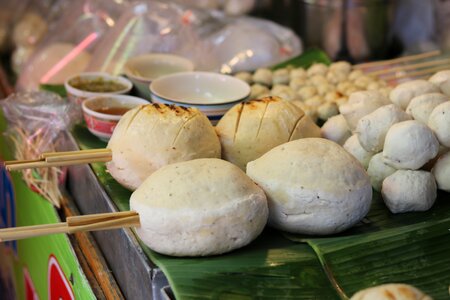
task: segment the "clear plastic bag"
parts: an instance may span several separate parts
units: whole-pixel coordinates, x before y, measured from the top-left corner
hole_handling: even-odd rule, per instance
[[[135,3],[124,12],[113,29],[107,33],[99,46],[93,54],[89,71],[101,71],[116,74],[121,74],[126,61],[134,56],[149,53],[170,53],[179,55],[189,59],[194,63],[196,69],[229,73],[245,70],[254,70],[259,67],[275,64],[301,53],[302,47],[299,38],[290,30],[272,22],[249,17],[229,17],[218,11],[210,11],[192,8],[174,3],[165,3],[153,1]]]
[[[73,104],[53,93],[47,92],[27,92],[14,94],[1,101],[0,104],[8,121],[8,128],[5,134],[10,142],[14,155],[15,159],[20,160],[28,160],[37,159],[44,152],[54,152],[61,144],[65,144],[64,140],[68,136],[62,133],[71,127],[75,120]],[[40,168],[38,169],[32,169],[22,170],[23,178],[30,188],[39,193],[57,207],[59,207],[61,202],[62,196],[59,190],[59,186],[65,177],[65,169],[55,168]]]
[[[65,10],[55,23],[49,25],[48,33],[36,51],[27,62],[17,82],[16,87],[16,91],[37,90],[43,86],[62,86],[66,78],[74,75],[85,70],[91,61],[91,54],[98,45],[105,33],[114,26],[117,19],[128,2],[124,1],[106,0],[85,0],[83,1],[73,1],[65,7]]]

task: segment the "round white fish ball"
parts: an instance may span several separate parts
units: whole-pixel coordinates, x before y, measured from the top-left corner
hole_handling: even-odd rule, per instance
[[[386,135],[390,127],[394,124],[403,121],[410,120],[411,118],[408,114],[393,104],[386,105],[379,108],[367,115],[361,118],[358,122],[356,128],[356,132],[361,145],[364,148],[368,151],[377,152],[381,151],[383,148]]]
[[[369,77],[367,76],[362,76],[357,78],[356,78],[353,83],[358,88],[362,89],[366,89],[369,84],[375,81]]]
[[[278,84],[272,88],[271,93],[272,96],[277,96],[285,100],[290,101],[294,100],[299,97],[297,95],[297,94],[293,89],[286,85]]]
[[[256,70],[252,78],[254,83],[258,83],[263,85],[270,86],[272,85],[272,71],[266,68],[260,68]]]
[[[326,102],[322,104],[317,108],[318,117],[323,120],[326,120],[333,116],[338,115],[339,113],[338,107],[336,103],[332,102]]]
[[[324,103],[324,101],[322,97],[318,95],[317,95],[305,100],[304,102],[311,107],[317,108],[318,107],[323,103]]]
[[[310,78],[311,77],[315,75],[326,75],[328,68],[325,64],[321,63],[314,63],[309,69],[308,67],[307,74]]]
[[[347,75],[351,72],[352,68],[351,64],[345,61],[340,61],[332,63],[329,67],[329,71],[334,72],[341,73]]]
[[[337,71],[333,71],[329,70],[327,73],[326,78],[328,82],[335,85],[339,83],[340,82],[347,80],[347,74],[342,72]]]
[[[437,191],[436,182],[433,175],[430,172],[418,170],[397,170],[396,172],[389,176],[383,181],[381,194],[386,205],[392,213],[400,213],[416,211],[425,211],[431,208],[435,201],[437,196]]]
[[[307,84],[307,80],[303,78],[297,77],[290,79],[289,85],[293,90],[297,91],[304,86],[308,85]]]
[[[252,74],[248,72],[239,72],[234,75],[235,77],[244,81],[248,83],[248,84],[252,84],[253,82],[252,78]]]
[[[317,94],[317,91],[316,87],[312,86],[305,86],[301,88],[300,88],[297,93],[302,100],[305,100],[311,98]]]
[[[272,79],[273,85],[279,84],[283,84],[287,85],[289,82],[289,80],[290,78],[288,69],[284,68],[276,70],[273,73]]]
[[[324,138],[331,140],[339,144],[339,145],[343,145],[345,142],[352,134],[349,128],[345,119],[342,115],[336,115],[329,118],[323,125],[321,129],[321,133]]]
[[[363,165],[366,170],[372,157],[375,153],[376,152],[370,152],[365,150],[361,145],[356,134],[354,134],[344,143],[343,147],[351,154]]]
[[[413,81],[408,81],[401,84],[397,86],[391,91],[389,96],[391,101],[395,104],[399,106],[403,109],[406,109],[412,99],[417,96],[430,93],[435,93],[439,92],[439,88],[432,83],[425,80],[411,80]]]
[[[440,88],[441,91],[448,96],[450,96],[450,70],[446,70],[438,72],[432,76],[429,80],[431,82]]]
[[[414,97],[409,104],[406,110],[407,113],[411,115],[414,119],[427,124],[429,117],[431,113],[435,107],[442,103],[450,100],[449,96],[439,93],[431,93],[429,94],[425,94],[418,96]]]
[[[349,81],[343,81],[339,83],[338,83],[336,87],[336,89],[339,93],[344,94],[345,94],[348,89],[354,87],[353,83]]]
[[[357,70],[354,70],[349,73],[348,80],[353,81],[360,77],[365,76],[365,75],[361,70],[355,69]]]
[[[291,70],[290,74],[290,78],[292,79],[297,78],[301,78],[305,79],[307,78],[307,74],[305,69],[300,67],[301,68],[296,68]]]
[[[396,169],[386,164],[384,161],[382,153],[376,153],[371,159],[369,163],[367,171],[371,181],[372,186],[375,190],[379,192],[381,191],[382,183],[384,179],[394,173]]]
[[[309,80],[312,85],[317,86],[323,84],[328,84],[328,82],[325,76],[320,74],[312,76]]]
[[[432,170],[432,174],[434,175],[439,189],[449,192],[450,192],[450,152],[447,152],[438,159]]]
[[[327,92],[324,96],[324,100],[327,102],[337,102],[335,101],[341,97],[341,96],[338,92],[334,91],[331,91]]]
[[[251,90],[249,98],[252,99],[261,98],[263,94],[267,94],[271,91],[265,86],[260,84],[254,84],[251,86]]]
[[[360,91],[352,94],[349,98],[347,103],[339,106],[340,113],[344,116],[351,130],[355,129],[359,119],[372,112],[383,105],[388,104],[388,100],[380,93],[376,91]]]
[[[450,147],[450,100],[435,107],[429,116],[428,125],[434,132],[436,134],[437,138],[441,144],[447,147]]]
[[[437,156],[439,149],[439,143],[431,129],[421,122],[413,120],[409,120],[394,124],[388,131],[386,135],[383,152],[383,155],[385,162],[397,169],[410,169],[414,170],[422,167],[425,163]]]

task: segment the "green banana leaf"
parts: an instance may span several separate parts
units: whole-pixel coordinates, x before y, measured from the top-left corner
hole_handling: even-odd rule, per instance
[[[411,284],[418,287],[436,299],[449,299],[450,273],[450,196],[445,193],[439,193],[437,202],[430,211],[393,215],[385,206],[379,193],[374,193],[371,210],[364,220],[349,230],[331,237],[316,237],[288,234],[268,228],[251,244],[234,252],[218,256],[202,258],[177,258],[165,256],[154,252],[142,244],[143,250],[154,263],[163,270],[177,299],[343,299],[347,299],[357,291],[377,284],[398,282]],[[103,163],[93,163],[92,168],[112,200],[120,210],[129,210],[129,198],[132,193],[119,185],[108,173]],[[323,51],[313,50],[305,51],[302,55],[274,67],[274,69],[290,65],[307,67],[314,62],[331,63]],[[95,137],[83,126],[76,126],[72,132],[81,149],[103,148],[107,145]]]
[[[141,244],[144,251],[148,256],[165,274],[177,299],[250,299],[254,298],[267,299],[281,298],[290,299],[339,299],[337,294],[329,283],[317,257],[312,249],[306,244],[297,244],[285,238],[277,231],[267,228],[258,239],[246,247],[225,255],[205,258],[175,258],[159,254],[151,250],[143,244]],[[92,168],[101,183],[119,210],[129,210],[129,198],[132,193],[116,182],[107,171],[104,163],[92,163]],[[81,149],[105,148],[106,144],[89,133],[85,126],[76,126],[72,133]]]
[[[290,66],[308,68],[314,63],[323,63],[327,65],[331,64],[331,60],[329,58],[326,53],[321,50],[315,48],[311,48],[306,50],[301,54],[288,60],[274,66],[271,68],[274,70]]]

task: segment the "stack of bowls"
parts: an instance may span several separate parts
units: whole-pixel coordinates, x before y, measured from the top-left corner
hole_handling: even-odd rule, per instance
[[[214,125],[231,107],[238,103],[246,100],[250,94],[250,86],[245,82],[232,76],[209,72],[185,72],[173,74],[161,77],[153,81],[150,85],[150,90],[152,102],[157,103],[172,104],[180,106],[195,107],[204,113],[211,121]]]
[[[136,89],[136,94],[140,97],[150,100],[150,93],[148,87],[151,82],[159,77],[174,73],[180,72],[193,71],[194,67],[193,63],[187,59],[176,55],[159,53],[151,53],[133,57],[128,60],[125,64],[123,72],[133,83]]]

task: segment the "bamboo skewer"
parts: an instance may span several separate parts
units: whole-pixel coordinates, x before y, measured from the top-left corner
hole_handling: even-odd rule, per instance
[[[371,67],[381,67],[386,66],[397,63],[409,62],[411,61],[418,60],[431,57],[440,55],[442,51],[438,50],[433,51],[414,55],[406,56],[388,60],[373,62],[363,63],[352,66],[356,69],[359,69]]]
[[[90,163],[97,162],[107,162],[112,160],[112,153],[110,149],[94,149],[92,150],[73,151],[63,152],[55,152],[43,153],[40,159],[32,160],[26,160],[8,161],[4,162],[5,168],[11,171],[14,170],[19,170],[32,168],[55,167],[73,165]]]
[[[82,216],[68,217],[66,222],[51,224],[28,226],[0,229],[0,242],[15,240],[52,234],[63,233],[73,233],[83,231],[93,231],[115,229],[127,227],[140,227],[140,222],[138,213],[133,211],[128,211],[126,212],[120,212],[97,214]]]
[[[435,60],[412,64],[401,66],[391,67],[393,68],[379,70],[371,72],[367,72],[368,75],[373,75],[375,76],[384,75],[395,72],[400,71],[405,71],[409,70],[420,69],[426,67],[438,66],[443,64],[446,63],[450,63],[450,57],[449,57],[441,59]]]
[[[428,68],[420,70],[410,72],[406,72],[399,74],[395,74],[384,77],[382,78],[387,81],[395,79],[399,79],[411,77],[426,77],[426,76],[434,74],[436,72],[448,69],[450,69],[450,62],[449,64],[437,66],[437,67]]]

